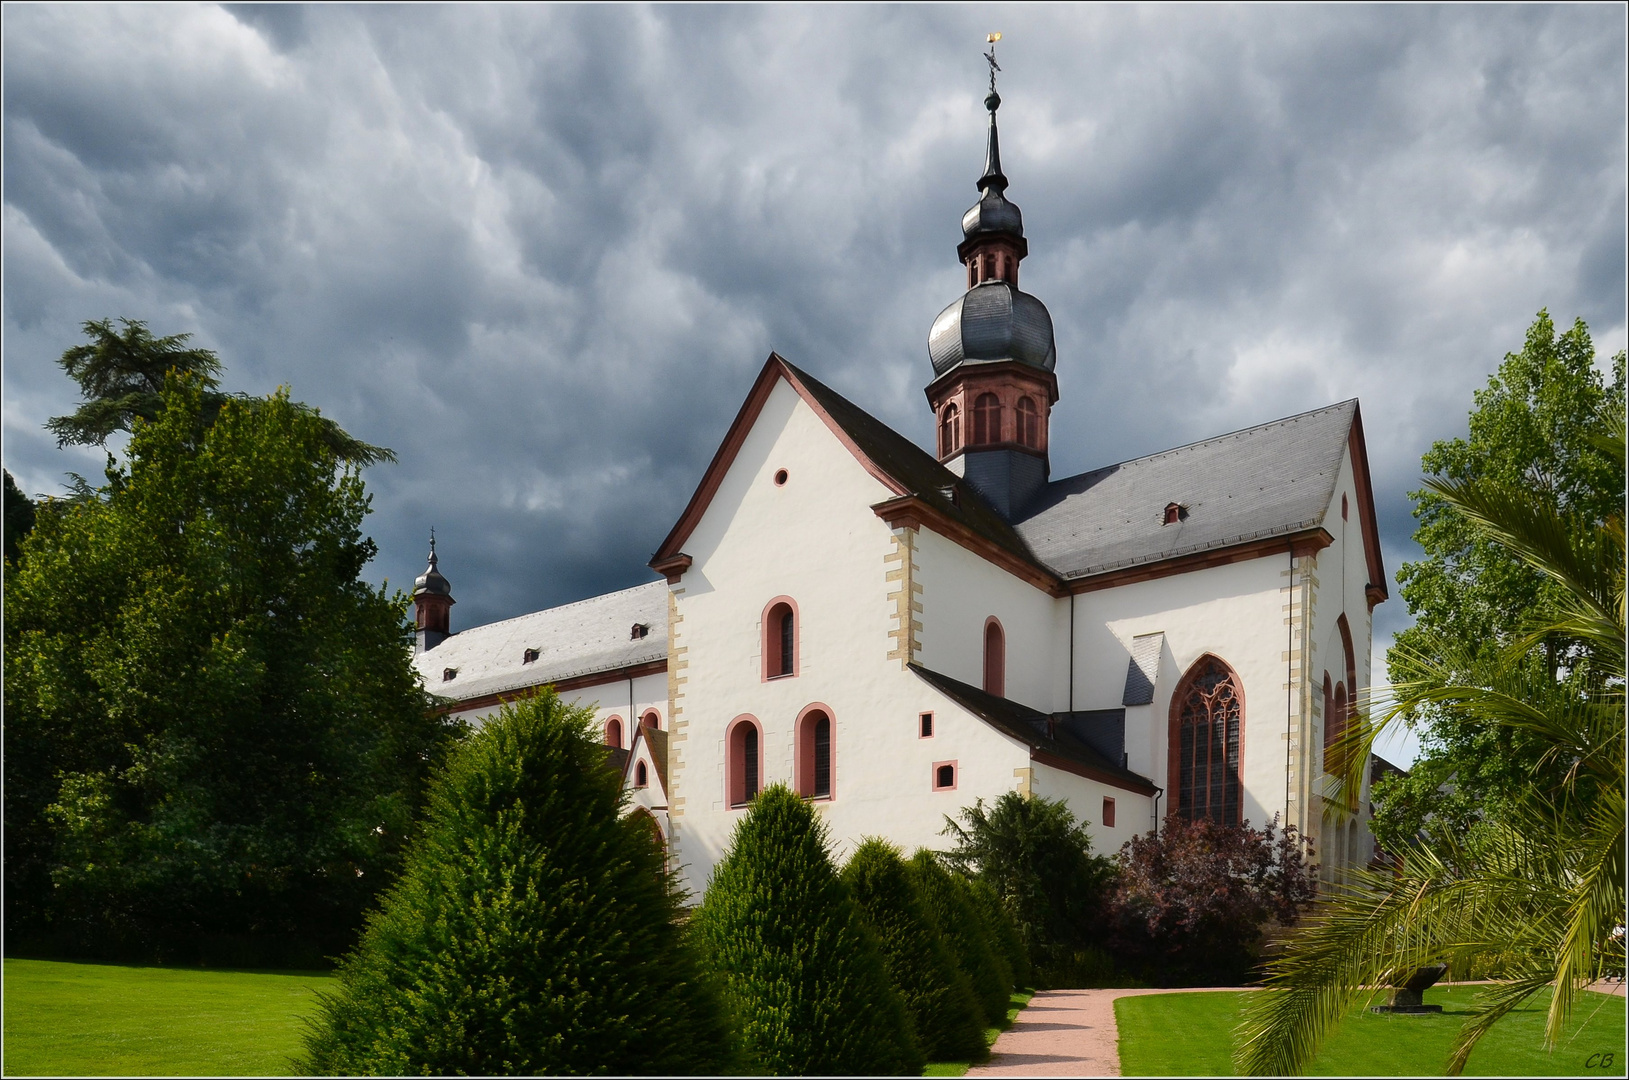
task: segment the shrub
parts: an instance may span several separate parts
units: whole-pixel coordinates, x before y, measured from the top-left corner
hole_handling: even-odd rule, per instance
[[[363,940],[338,968],[339,991],[323,997],[307,1036],[305,1070],[323,1073],[432,1074],[697,1073],[728,1068],[728,1026],[721,999],[682,937],[674,881],[664,872],[662,854],[645,824],[623,817],[620,779],[587,726],[593,715],[546,691],[504,709],[452,757],[433,785],[426,820],[409,853],[403,875],[368,921]]]
[[[878,940],[828,856],[825,828],[805,801],[781,784],[766,788],[737,826],[728,853],[718,865],[691,925],[713,971],[717,973],[737,1022],[750,1069],[772,1075],[918,1074],[924,1064],[904,1004],[890,981]]]
[[[1245,824],[1231,827],[1206,820],[1190,822],[1173,816],[1166,819],[1158,833],[1132,839],[1120,852],[1118,884],[1109,910],[1110,946],[1117,959],[1157,985],[1235,985],[1247,980],[1260,955],[1265,924],[1274,919],[1288,927],[1315,895],[1316,886],[1293,825],[1276,834],[1277,818],[1262,831]]]
[[[946,869],[935,853],[920,848],[912,858],[909,865],[919,891],[941,926],[952,954],[970,982],[987,1024],[994,1026],[1004,1026],[1010,1001],[1011,983],[1003,978],[1000,965],[964,878]]]
[[[843,877],[877,935],[889,973],[912,1020],[922,1052],[931,1061],[958,1061],[984,1057],[985,1051],[983,1013],[968,981],[950,952],[941,927],[923,901],[898,849],[884,840],[872,838],[859,846],[844,869]]]
[[[1028,956],[1016,927],[998,892],[988,881],[978,878],[969,878],[969,883],[973,900],[988,930],[997,955],[1006,962],[1014,989],[1030,987],[1032,975]]]
[[[958,846],[947,855],[952,864],[987,882],[998,892],[1016,927],[1026,954],[1033,967],[1032,980],[1040,988],[1078,985],[1081,968],[1080,957],[1097,944],[1094,929],[1101,924],[1105,904],[1114,882],[1114,861],[1091,853],[1091,840],[1084,823],[1077,821],[1065,802],[1007,792],[987,811],[982,800],[961,811],[962,824],[948,818],[946,832],[954,836]]]

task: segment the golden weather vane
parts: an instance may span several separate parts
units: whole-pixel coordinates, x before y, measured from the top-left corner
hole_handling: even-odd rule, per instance
[[[984,56],[990,66],[990,93],[995,93],[996,87],[996,73],[1001,70],[995,55],[995,45],[1002,37],[1001,32],[990,32],[986,39],[991,48]]]

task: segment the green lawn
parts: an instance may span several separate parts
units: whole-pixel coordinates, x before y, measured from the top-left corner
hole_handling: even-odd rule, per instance
[[[1122,998],[1115,1002],[1122,1075],[1232,1075],[1232,1035],[1248,993],[1211,992],[1187,994],[1178,993]],[[1473,1052],[1464,1075],[1567,1076],[1625,1076],[1625,998],[1586,992],[1563,1041],[1553,1055],[1541,1048],[1547,996],[1534,998],[1530,1006],[1500,1021]],[[1445,1006],[1442,1015],[1375,1015],[1360,1007],[1343,1022],[1308,1071],[1312,1075],[1396,1076],[1441,1075],[1451,1044],[1477,987],[1463,986],[1428,990],[1426,1002]]]
[[[312,991],[330,983],[323,973],[253,972],[69,963],[6,958],[4,962],[4,1070],[6,1074],[116,1074],[229,1075],[289,1073],[290,1058],[302,1050],[300,1016],[311,1009]]]
[[[993,1045],[1000,1033],[1010,1028],[1018,1014],[1029,1002],[1033,996],[1033,991],[1021,991],[1012,993],[1005,1023],[1000,1027],[990,1027],[985,1029],[985,1043],[987,1048]],[[972,1062],[942,1062],[929,1064],[922,1075],[933,1077],[959,1077],[965,1075]]]

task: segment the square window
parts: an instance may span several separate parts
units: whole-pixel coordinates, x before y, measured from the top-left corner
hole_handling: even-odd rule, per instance
[[[933,769],[933,790],[938,791],[956,790],[958,777],[958,763],[954,761],[934,762]]]
[[[919,738],[929,738],[934,736],[934,714],[930,712],[925,712],[920,714],[919,719]]]
[[[1104,828],[1111,828],[1115,827],[1115,799],[1110,797],[1103,798],[1103,805],[1101,823]]]

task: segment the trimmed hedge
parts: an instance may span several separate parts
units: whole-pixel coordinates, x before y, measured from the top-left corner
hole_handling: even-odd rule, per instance
[[[733,1067],[728,1024],[721,997],[683,938],[674,884],[646,824],[623,817],[622,784],[588,727],[592,710],[567,706],[550,690],[505,708],[454,754],[434,784],[421,834],[411,846],[404,873],[369,920],[362,941],[338,967],[339,992],[323,996],[307,1037],[304,1071],[340,1074],[443,1074],[712,1073]]]
[[[737,826],[728,852],[718,866],[691,924],[734,1012],[749,1070],[776,1075],[917,1075],[924,1064],[904,1003],[892,984],[876,937],[829,858],[825,828],[802,798],[781,784],[764,790]]]
[[[936,916],[954,957],[968,978],[988,1025],[998,1027],[1005,1024],[1010,1001],[1011,982],[1002,976],[1001,967],[964,878],[946,869],[934,852],[919,848],[908,864],[921,896]]]
[[[1014,922],[993,885],[979,878],[967,879],[975,906],[984,922],[997,956],[1006,962],[1014,989],[1032,987],[1032,972],[1027,952]]]
[[[899,850],[885,840],[875,837],[864,842],[852,855],[841,875],[878,936],[888,971],[910,1014],[922,1051],[931,1062],[979,1059],[986,1055],[982,1011],[969,982],[952,957],[942,931],[921,897]]]

